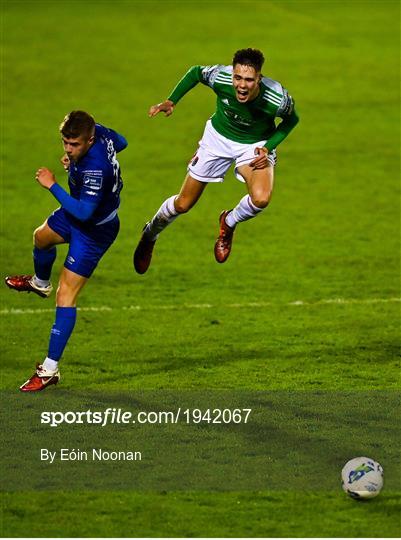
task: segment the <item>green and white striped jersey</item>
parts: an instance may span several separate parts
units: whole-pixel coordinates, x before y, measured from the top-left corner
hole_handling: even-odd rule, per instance
[[[215,65],[213,66],[193,66],[181,80],[168,98],[175,103],[188,91],[200,82],[212,88],[217,97],[217,108],[211,119],[213,127],[222,135],[231,140],[242,143],[253,143],[263,140],[267,140],[277,132],[275,120],[278,116],[284,120],[292,115],[294,106],[292,98],[279,82],[263,77],[260,84],[260,91],[256,99],[242,104],[237,100],[233,83],[233,66]],[[267,147],[271,150],[277,145],[265,143]]]

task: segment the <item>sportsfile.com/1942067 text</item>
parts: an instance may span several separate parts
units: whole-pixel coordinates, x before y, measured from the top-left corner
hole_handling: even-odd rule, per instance
[[[185,424],[197,424],[202,423],[213,424],[248,423],[252,410],[251,408],[208,408],[204,409],[194,408],[183,408],[179,407],[174,411],[141,411],[137,412],[125,411],[120,408],[108,408],[103,411],[93,411],[89,409],[85,411],[43,411],[40,416],[40,420],[41,424],[47,424],[51,427],[56,427],[62,424],[94,424],[103,427],[107,425],[118,424],[176,424],[180,422]]]

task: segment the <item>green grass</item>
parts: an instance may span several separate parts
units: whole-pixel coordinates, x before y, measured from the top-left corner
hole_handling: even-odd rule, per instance
[[[283,470],[288,471],[287,455],[307,449],[327,463],[330,486],[323,491],[305,492],[294,486],[284,489],[252,489],[217,492],[198,489],[118,490],[72,490],[35,492],[20,483],[2,495],[2,536],[119,536],[123,537],[260,536],[399,536],[399,434],[395,413],[387,415],[386,401],[377,401],[377,415],[367,416],[363,396],[385,395],[399,388],[400,315],[399,166],[399,2],[380,1],[136,2],[27,2],[2,0],[3,70],[1,124],[1,251],[4,275],[31,271],[31,235],[58,203],[34,182],[34,172],[42,165],[52,168],[64,186],[58,125],[66,112],[80,107],[128,137],[130,147],[119,156],[125,183],[122,198],[120,235],[82,294],[77,325],[62,361],[62,384],[41,396],[19,396],[16,390],[44,355],[53,318],[53,301],[0,290],[2,346],[1,388],[7,427],[3,462],[12,467],[12,455],[22,453],[23,437],[13,437],[14,423],[37,450],[42,431],[33,410],[43,404],[49,410],[79,410],[100,392],[128,408],[128,396],[140,391],[174,391],[179,405],[186,391],[266,392],[280,404],[265,428],[267,459],[272,451],[267,441],[284,439]],[[165,231],[157,245],[150,272],[140,278],[132,269],[131,256],[142,227],[166,197],[177,192],[206,120],[214,110],[214,94],[204,87],[195,88],[178,106],[172,118],[147,119],[148,106],[165,98],[178,78],[193,64],[229,63],[234,50],[247,46],[260,47],[268,58],[263,73],[282,82],[295,98],[302,122],[279,148],[274,196],[270,206],[260,217],[237,228],[232,255],[225,265],[217,265],[212,256],[219,212],[234,205],[245,191],[229,172],[223,185],[210,185],[195,208]],[[360,504],[346,498],[336,483],[342,463],[367,449],[384,463],[386,477],[385,490],[376,500]],[[311,411],[316,391],[327,397],[331,424],[315,429],[291,411],[285,397],[302,391]],[[32,421],[22,425],[20,415],[32,405]],[[249,447],[253,439],[244,429],[237,439]],[[55,269],[54,281],[67,250],[61,246]],[[324,399],[315,412],[325,418]],[[281,413],[287,420],[286,429],[280,430]],[[46,519],[37,520],[45,507]],[[349,407],[343,398],[350,393]]]
[[[86,537],[106,531],[110,537],[239,537],[287,537],[312,536],[332,537],[337,533],[351,538],[363,535],[370,537],[397,536],[399,530],[396,526],[396,516],[399,511],[399,498],[388,494],[377,500],[364,503],[356,503],[350,499],[338,498],[337,493],[328,493],[323,497],[318,494],[307,494],[302,497],[295,493],[268,493],[264,492],[215,494],[207,493],[158,493],[154,494],[120,493],[99,493],[69,494],[58,492],[56,497],[48,497],[45,502],[47,515],[46,534],[50,536]],[[11,527],[7,533],[11,536],[26,536],[25,524],[30,523],[31,536],[43,536],[43,524],[36,520],[43,510],[43,496],[32,493],[5,496],[5,502],[9,509]],[[77,516],[81,514],[84,507],[86,514],[84,519],[78,521]]]

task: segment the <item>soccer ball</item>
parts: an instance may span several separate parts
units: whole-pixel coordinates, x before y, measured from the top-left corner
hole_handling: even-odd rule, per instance
[[[341,473],[342,481],[342,486],[345,492],[349,494],[352,498],[359,499],[369,499],[378,495],[383,487],[383,468],[379,463],[372,459],[365,457],[357,457],[347,462],[343,468]]]

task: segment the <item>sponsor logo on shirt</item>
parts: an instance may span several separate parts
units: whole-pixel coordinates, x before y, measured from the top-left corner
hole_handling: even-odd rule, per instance
[[[225,108],[224,113],[224,114],[228,117],[235,123],[243,126],[247,126],[248,127],[252,125],[252,120],[243,117],[230,110],[226,109]]]
[[[87,188],[91,189],[92,190],[99,190],[102,188],[103,178],[103,174],[102,170],[88,170],[83,172],[83,185]]]

